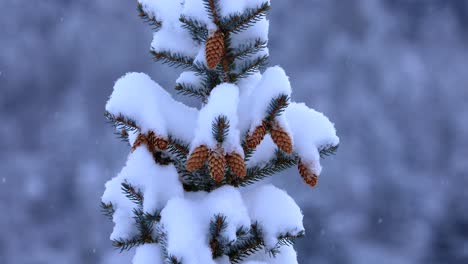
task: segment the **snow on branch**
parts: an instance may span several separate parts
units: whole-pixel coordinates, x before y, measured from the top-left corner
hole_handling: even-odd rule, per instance
[[[281,151],[277,150],[275,153],[275,157],[269,161],[264,165],[256,166],[247,168],[247,176],[240,182],[239,186],[246,186],[262,180],[270,176],[280,172],[289,168],[297,164],[297,156],[287,154]]]
[[[132,260],[132,264],[164,264],[163,259],[163,253],[159,244],[145,244],[144,245],[138,246],[135,251],[135,254]]]
[[[106,108],[108,120],[117,121],[117,126],[123,126],[129,129],[137,129],[142,133],[146,134],[152,132],[166,139],[170,136],[189,142],[192,140],[195,126],[195,117],[199,111],[174,100],[170,94],[146,75],[141,73],[129,73],[118,80],[114,86],[114,90],[107,103]]]
[[[203,102],[206,102],[208,95],[205,89],[199,88],[198,88],[192,84],[184,83],[178,83],[175,88],[176,91],[180,94],[194,97],[199,99]]]
[[[226,152],[231,152],[233,151],[242,152],[242,149],[240,145],[240,133],[237,128],[238,120],[237,111],[239,92],[239,88],[233,84],[224,83],[219,85],[212,90],[208,100],[208,103],[200,110],[197,123],[197,129],[195,133],[195,138],[192,144],[192,150],[201,145],[206,145],[211,149],[215,149],[218,143],[222,143],[223,146]]]
[[[235,72],[231,74],[230,78],[232,79],[230,80],[236,81],[240,79],[245,78],[252,74],[257,72],[262,68],[266,66],[268,61],[268,55],[264,55],[255,58],[251,60],[247,60],[243,62],[240,66],[238,66]]]
[[[272,124],[276,118],[280,118],[281,115],[289,105],[290,99],[289,95],[285,94],[281,94],[276,97],[271,99],[270,103],[267,110],[267,114],[264,120],[268,123]]]
[[[194,58],[189,57],[179,53],[173,53],[170,51],[161,51],[151,50],[150,52],[156,62],[163,62],[161,63],[166,64],[169,66],[177,68],[189,69],[193,69],[193,66]]]
[[[225,232],[226,227],[227,229],[226,217],[221,214],[216,214],[212,219],[210,223],[210,247],[212,252],[213,258],[221,257],[224,253],[224,249],[227,245],[230,242],[226,238],[222,236],[222,233]]]
[[[302,162],[308,166],[311,171],[317,175],[321,173],[320,157],[336,150],[339,143],[339,139],[336,135],[336,131],[333,125],[326,116],[308,107],[303,103],[293,103],[285,110],[285,116],[290,127],[294,138],[297,142],[294,147]]]
[[[267,41],[259,38],[258,38],[253,41],[248,42],[247,44],[243,43],[236,47],[231,50],[229,56],[231,56],[233,60],[241,60],[246,59],[262,50],[267,48]]]
[[[247,206],[251,220],[251,221],[258,222],[262,229],[262,234],[266,248],[271,249],[276,246],[282,236],[302,236],[304,233],[304,229],[302,221],[303,217],[301,210],[290,196],[284,191],[277,188],[272,185],[263,185],[244,194],[244,200]]]
[[[162,21],[158,20],[154,15],[155,14],[148,14],[147,12],[141,3],[138,3],[137,5],[137,9],[139,17],[152,26],[152,28],[154,31],[158,31],[162,26]]]
[[[262,230],[258,223],[254,223],[248,232],[241,234],[236,242],[231,244],[226,250],[226,254],[229,258],[230,262],[234,264],[241,263],[276,263],[280,264],[289,263],[293,264],[297,263],[297,257],[296,253],[292,247],[296,239],[304,236],[304,231],[295,235],[289,234],[280,235],[277,239],[278,241],[273,248],[266,248],[262,233]],[[265,251],[262,254],[261,250]],[[255,259],[256,261],[250,260]]]
[[[209,31],[206,24],[203,23],[199,20],[195,18],[189,17],[185,15],[181,15],[180,20],[181,23],[183,28],[189,31],[191,35],[193,40],[197,41],[199,43],[205,42],[206,41],[208,37]]]
[[[115,117],[118,117],[117,121],[133,120],[129,123],[138,129],[139,127],[141,133],[146,133],[151,130],[163,135],[167,135],[167,129],[163,115],[158,106],[158,100],[159,94],[163,91],[161,87],[150,79],[147,75],[140,73],[131,73],[124,76],[117,81],[114,86],[114,90],[106,105],[106,111]]]
[[[102,198],[103,203],[107,204],[111,204],[116,207],[113,219],[116,224],[111,237],[114,240],[118,241],[131,239],[135,234],[136,230],[132,229],[134,225],[132,220],[135,215],[134,210],[139,208],[142,212],[153,214],[164,207],[167,201],[174,197],[178,197],[183,195],[183,190],[178,178],[177,172],[173,165],[168,165],[162,166],[155,163],[152,154],[144,147],[139,147],[129,155],[126,166],[122,170],[117,177],[106,183],[106,189]]]
[[[283,127],[287,128],[287,125],[284,119],[280,114],[288,104],[291,93],[291,86],[289,82],[289,79],[283,69],[278,66],[267,68],[263,74],[260,81],[255,88],[254,88],[250,97],[251,101],[251,131],[261,124],[266,118],[278,120]]]

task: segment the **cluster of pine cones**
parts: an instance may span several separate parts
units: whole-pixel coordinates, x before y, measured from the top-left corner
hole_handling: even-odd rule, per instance
[[[225,170],[226,164],[235,175],[242,178],[246,176],[246,169],[244,159],[244,157],[238,153],[233,152],[231,153],[225,154],[222,147],[219,143],[215,149],[210,149],[205,145],[201,145],[194,149],[194,150],[190,155],[187,161],[186,166],[187,170],[191,172],[202,168],[207,160],[211,177],[216,181],[220,183],[223,179],[225,174]]]
[[[225,153],[221,145],[219,143],[215,149],[210,149],[205,145],[201,145],[195,148],[190,154],[186,164],[187,170],[191,172],[201,169],[207,161],[209,166],[210,176],[217,182],[221,182],[224,178],[226,166],[236,175],[241,178],[246,177],[246,170],[244,158],[241,154],[233,152],[234,153]],[[291,154],[293,150],[292,140],[290,136],[278,123],[271,125],[270,131],[271,137],[278,148],[286,153]],[[255,130],[246,137],[246,147],[250,149],[255,149],[261,142],[264,138],[267,132],[267,125],[264,121],[262,125],[258,126]],[[312,172],[307,165],[300,161],[298,165],[299,171],[302,177],[307,184],[311,186],[315,186],[317,182],[317,175]]]
[[[140,133],[133,144],[132,148],[132,152],[136,150],[139,146],[143,145],[143,144],[147,146],[149,151],[153,153],[157,150],[166,150],[168,146],[168,140],[165,139],[157,135],[152,131],[151,131],[146,134],[144,134]]]
[[[277,122],[273,122],[273,124],[270,124],[270,134],[273,141],[278,147],[278,148],[286,153],[290,154],[293,152],[293,148],[292,141],[290,136]],[[262,124],[256,127],[252,133],[248,136],[246,140],[246,144],[249,149],[255,149],[259,145],[266,135],[267,131],[268,124],[264,121]],[[308,165],[304,163],[300,160],[298,164],[298,169],[301,176],[307,184],[313,187],[317,184],[318,176],[312,171]]]

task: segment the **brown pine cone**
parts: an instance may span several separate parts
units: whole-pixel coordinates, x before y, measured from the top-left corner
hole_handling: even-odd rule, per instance
[[[270,133],[273,140],[276,145],[283,151],[289,154],[293,153],[293,149],[292,140],[289,134],[282,128],[277,124],[276,124],[272,126]]]
[[[209,151],[206,145],[201,145],[194,149],[194,150],[190,155],[186,163],[186,167],[189,172],[193,172],[193,171],[201,169],[208,158],[209,152]]]
[[[224,179],[226,160],[224,155],[224,151],[221,146],[220,148],[218,145],[218,148],[210,151],[208,160],[209,164],[209,168],[211,177],[217,182],[220,182]]]
[[[244,160],[240,154],[234,152],[226,155],[226,160],[227,164],[232,171],[233,173],[242,178],[246,176],[246,169],[245,165]]]
[[[309,169],[308,166],[301,161],[299,161],[298,165],[298,169],[300,174],[305,182],[310,186],[313,187],[316,185],[318,180],[318,176]]]
[[[143,134],[139,133],[135,141],[132,146],[131,151],[132,152],[134,152],[137,148],[143,144],[147,144],[148,141],[147,140],[146,136]]]
[[[225,53],[225,51],[224,34],[219,30],[209,37],[206,43],[205,50],[206,59],[208,68],[213,69],[218,65]]]
[[[166,150],[168,145],[168,141],[161,137],[156,135],[153,131],[150,131],[147,136],[148,141],[150,150],[153,152],[157,149],[160,150]]]
[[[251,149],[255,149],[261,142],[264,138],[266,134],[266,125],[264,122],[259,126],[257,126],[253,132],[247,136],[246,140],[246,144],[247,148]]]

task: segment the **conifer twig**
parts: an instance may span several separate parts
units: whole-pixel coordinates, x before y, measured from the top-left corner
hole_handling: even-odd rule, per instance
[[[327,145],[319,147],[319,150],[320,156],[322,159],[328,156],[335,155],[338,150],[339,146],[340,145]]]
[[[250,8],[245,11],[241,15],[241,13],[231,15],[221,21],[221,24],[224,31],[234,33],[232,34],[237,34],[245,30],[254,24],[259,21],[265,16],[270,8],[269,2],[265,2],[256,8]]]
[[[266,41],[259,38],[254,41],[246,44],[242,44],[240,45],[236,48],[231,51],[229,55],[230,56],[235,60],[235,59],[240,60],[245,59],[254,54],[267,47],[267,41]]]
[[[230,124],[229,126],[229,121],[226,116],[222,115],[220,115],[213,121],[212,126],[212,133],[217,142],[220,143],[224,142],[224,141],[227,136],[229,132]]]
[[[107,203],[101,202],[100,206],[101,208],[102,213],[112,221],[113,215],[115,212],[115,210],[112,203]]]
[[[265,121],[269,124],[271,124],[275,118],[281,115],[285,110],[288,107],[290,99],[288,95],[284,94],[283,94],[276,97],[271,100],[267,110],[267,115],[265,119]]]
[[[182,27],[188,30],[190,33],[193,39],[199,43],[206,42],[206,41],[208,37],[208,30],[206,24],[203,23],[193,18],[182,15],[179,19],[182,24]]]
[[[267,64],[268,60],[268,55],[264,55],[256,58],[252,60],[247,61],[242,64],[235,73],[230,76],[231,80],[236,81],[242,78],[244,78],[254,73]]]
[[[152,26],[154,31],[158,31],[162,26],[162,21],[158,20],[154,15],[152,16],[147,13],[144,9],[142,4],[138,2],[137,6],[138,16],[148,23]]]
[[[144,197],[142,192],[136,188],[126,181],[125,181],[121,183],[121,187],[122,191],[126,196],[129,199],[135,203],[140,206],[143,206],[143,201]]]
[[[212,252],[213,258],[214,259],[223,255],[224,253],[224,248],[226,245],[226,240],[222,238],[222,233],[227,227],[226,217],[220,214],[214,216],[210,223],[210,247]]]
[[[220,21],[219,14],[220,13],[219,4],[218,0],[204,0],[205,4],[205,8],[207,9],[208,13],[214,24],[215,24],[218,26],[220,25]]]
[[[175,68],[191,69],[195,70],[193,65],[194,59],[177,53],[172,53],[169,51],[158,51],[152,50],[149,52],[153,55],[153,59],[157,62],[161,62]]]

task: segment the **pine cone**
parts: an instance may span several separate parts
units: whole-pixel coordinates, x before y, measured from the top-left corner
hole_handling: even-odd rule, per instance
[[[246,146],[250,149],[255,149],[261,142],[264,138],[266,134],[266,125],[264,122],[259,126],[257,126],[253,132],[249,135],[247,137],[246,142]]]
[[[192,171],[198,170],[202,168],[206,160],[208,159],[209,151],[206,145],[201,145],[194,149],[194,150],[190,155],[186,163],[186,167],[189,172],[194,172]]]
[[[307,165],[306,165],[301,161],[299,161],[298,166],[299,172],[303,179],[309,186],[313,187],[317,184],[318,178],[318,176],[309,169]]]
[[[134,152],[137,148],[143,144],[147,144],[147,139],[144,134],[142,134],[140,133],[137,137],[131,149],[131,152]]]
[[[216,148],[218,149],[212,150],[210,151],[208,160],[209,164],[209,168],[211,177],[217,182],[221,182],[224,179],[226,160],[223,151],[224,150],[220,147]]]
[[[227,164],[234,174],[242,178],[246,176],[246,169],[245,165],[244,160],[240,154],[234,152],[226,155],[226,160]]]
[[[277,124],[275,124],[271,129],[270,133],[273,140],[276,145],[283,151],[289,154],[293,152],[292,140],[289,134],[282,128]]]
[[[158,136],[152,131],[150,131],[147,136],[148,141],[150,150],[153,152],[157,149],[160,150],[166,150],[168,145],[168,141],[163,138]]]
[[[208,68],[213,69],[218,65],[225,53],[224,34],[219,30],[209,37],[206,43],[205,50],[207,64]]]

